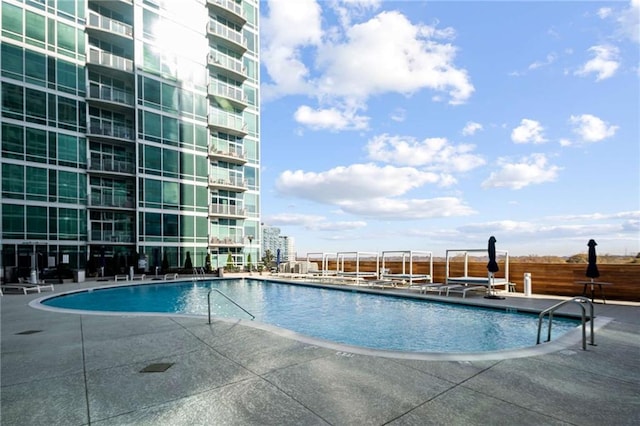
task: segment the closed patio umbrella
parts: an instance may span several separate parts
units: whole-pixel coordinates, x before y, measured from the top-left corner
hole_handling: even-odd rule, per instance
[[[591,278],[591,282],[592,281],[600,276],[599,271],[597,265],[597,259],[595,246],[598,244],[591,238],[588,243],[588,264],[586,272],[587,277]]]
[[[504,299],[504,297],[499,296],[494,293],[493,286],[494,274],[499,271],[499,267],[496,261],[496,251],[495,244],[497,240],[494,236],[490,236],[488,243],[488,251],[489,261],[487,265],[488,273],[488,281],[489,291],[485,298],[494,299]]]

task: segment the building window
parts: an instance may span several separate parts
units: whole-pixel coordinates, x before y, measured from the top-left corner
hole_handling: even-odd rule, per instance
[[[8,239],[15,238],[20,239],[24,238],[24,206],[20,205],[4,204],[2,210],[2,235],[4,239]]]

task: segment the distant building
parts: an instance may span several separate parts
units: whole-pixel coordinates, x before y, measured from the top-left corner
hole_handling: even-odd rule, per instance
[[[296,261],[295,241],[293,237],[283,236],[281,237],[282,245],[284,248],[284,253],[281,254],[283,260],[290,261]]]
[[[279,249],[280,251],[280,261],[291,261],[295,260],[295,242],[293,237],[285,236],[280,235],[281,229],[277,227],[263,225],[262,230],[262,255],[263,257],[268,249],[273,255],[275,260]]]
[[[262,228],[262,257],[269,251],[275,256],[278,248],[280,248],[280,228],[276,227],[263,225]]]

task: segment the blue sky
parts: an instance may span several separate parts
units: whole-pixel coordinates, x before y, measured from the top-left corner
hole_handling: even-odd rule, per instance
[[[570,255],[587,251],[588,239],[596,239],[599,254],[634,254],[640,251],[640,54],[640,0],[620,2],[427,1],[331,0],[273,0],[261,2],[262,155],[261,160],[262,213],[263,224],[281,228],[282,234],[295,238],[297,253],[353,251],[428,250],[441,257],[447,249],[486,247],[488,238],[495,235],[498,248],[515,255]]]

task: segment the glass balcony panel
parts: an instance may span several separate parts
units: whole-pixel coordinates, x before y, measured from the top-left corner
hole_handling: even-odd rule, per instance
[[[90,11],[88,25],[108,32],[124,36],[131,38],[133,34],[132,26],[112,19],[101,15],[94,11]]]
[[[93,47],[89,49],[88,63],[90,63],[107,67],[130,73],[133,72],[133,61],[129,59],[120,56],[114,55],[108,52]]]

